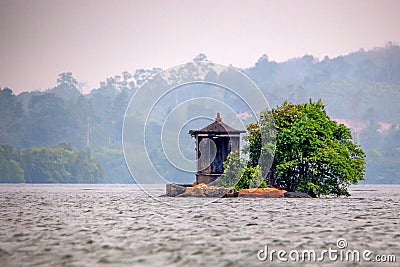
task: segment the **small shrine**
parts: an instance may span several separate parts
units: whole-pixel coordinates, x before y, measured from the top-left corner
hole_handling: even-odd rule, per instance
[[[246,131],[235,129],[222,122],[220,114],[218,112],[214,122],[200,130],[190,130],[189,134],[196,139],[196,167],[197,165],[196,180],[197,184],[203,183],[206,184],[210,184],[223,174],[224,170],[223,164],[230,152],[235,151],[240,152],[240,134]]]

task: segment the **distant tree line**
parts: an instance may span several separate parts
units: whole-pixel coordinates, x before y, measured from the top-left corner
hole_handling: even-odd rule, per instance
[[[42,146],[24,150],[15,150],[12,146],[0,145],[0,183],[99,183],[103,181],[103,171],[100,165],[92,158],[89,150],[85,149],[78,151],[74,150],[70,144],[61,143],[53,147],[46,147]]]
[[[91,148],[93,159],[100,163],[107,177],[103,182],[131,183],[132,181],[125,165],[121,145],[121,131],[124,113],[129,100],[136,87],[158,70],[153,70],[139,70],[134,75],[124,72],[122,76],[109,77],[106,82],[102,82],[99,88],[92,90],[90,94],[86,95],[81,94],[80,90],[81,84],[73,77],[72,73],[61,73],[57,80],[57,86],[44,92],[23,92],[17,96],[8,88],[0,89],[0,144],[8,145],[20,150],[38,147],[52,147],[63,142],[71,144],[74,149]],[[135,83],[131,81],[135,77]],[[28,182],[29,178],[24,180]]]

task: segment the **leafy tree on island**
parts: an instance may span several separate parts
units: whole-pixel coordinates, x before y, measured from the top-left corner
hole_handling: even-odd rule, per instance
[[[249,179],[244,174],[253,168],[261,168],[269,186],[284,188],[289,191],[305,192],[314,197],[331,194],[348,196],[348,186],[364,179],[365,169],[365,154],[357,144],[353,143],[350,130],[342,124],[337,123],[329,118],[325,111],[325,107],[321,100],[314,102],[310,99],[309,103],[295,105],[285,101],[283,105],[275,108],[271,111],[265,110],[261,112],[259,124],[251,124],[247,126],[248,134],[246,138],[250,143],[243,151],[249,153],[249,160],[246,167],[237,167],[243,180]],[[225,172],[222,180],[227,180],[231,175],[231,162],[237,162],[238,155],[231,154],[226,161]],[[240,180],[235,187],[248,188],[250,183],[244,185]],[[275,121],[275,130],[271,130],[271,114]],[[271,145],[274,138],[276,138],[276,150]],[[270,163],[273,158],[271,168],[262,169]]]

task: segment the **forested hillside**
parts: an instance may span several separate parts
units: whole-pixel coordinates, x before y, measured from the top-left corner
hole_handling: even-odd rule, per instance
[[[45,182],[89,182],[128,183],[132,182],[124,162],[121,140],[121,131],[125,110],[132,95],[146,80],[161,69],[138,69],[132,74],[128,72],[108,78],[88,94],[81,94],[80,90],[83,85],[69,72],[61,73],[57,80],[57,86],[42,92],[26,92],[16,95],[8,87],[0,90],[0,144],[3,145],[0,155],[0,168],[14,174],[0,182],[43,182],[18,175],[27,172],[29,163],[48,147],[61,153],[60,143],[64,143],[63,153],[70,156],[71,168],[75,166],[74,160],[80,157],[87,157],[87,163],[96,174],[91,176],[82,172],[79,177],[65,176],[67,180],[50,178]],[[309,98],[320,99],[327,104],[327,110],[330,117],[350,127],[354,138],[367,153],[366,183],[400,183],[400,104],[400,46],[390,43],[385,46],[368,51],[360,50],[356,52],[334,58],[326,57],[320,60],[308,55],[279,63],[269,60],[267,55],[261,56],[255,65],[242,71],[255,81],[264,93],[271,106],[281,105],[285,100],[295,103],[306,102]],[[104,171],[104,180],[94,178],[99,177],[101,170],[97,171],[96,161]],[[155,133],[161,126],[154,124]],[[71,144],[71,148],[66,148],[65,144]],[[205,58],[204,54],[197,58]],[[75,159],[72,153],[77,153]]]

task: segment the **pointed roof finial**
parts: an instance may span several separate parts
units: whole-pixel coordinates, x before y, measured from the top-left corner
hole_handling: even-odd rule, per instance
[[[217,116],[215,120],[217,122],[221,122],[222,120],[219,112],[217,112]]]

